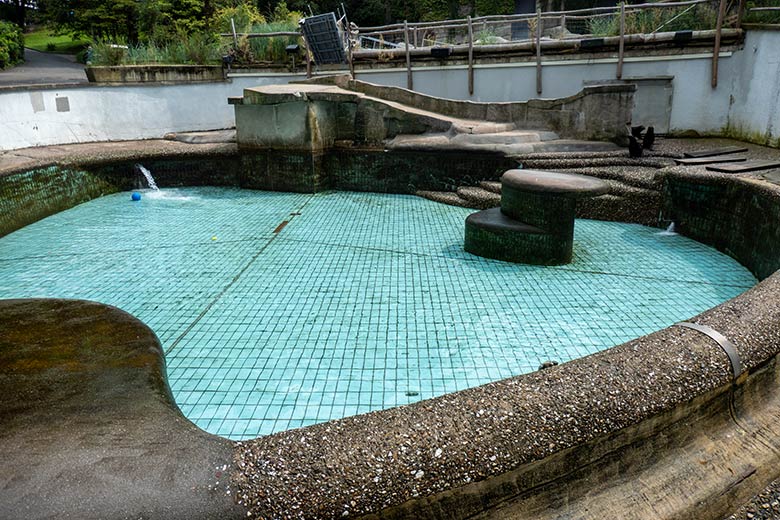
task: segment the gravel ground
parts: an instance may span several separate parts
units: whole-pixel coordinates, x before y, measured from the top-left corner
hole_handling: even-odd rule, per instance
[[[780,519],[780,480],[776,480],[749,501],[742,506],[733,514],[723,520],[773,520]]]

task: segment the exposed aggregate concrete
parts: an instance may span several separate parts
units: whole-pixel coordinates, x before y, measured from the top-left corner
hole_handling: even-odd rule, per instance
[[[726,354],[695,330],[672,327],[590,356],[563,365],[406,406],[327,423],[240,443],[236,455],[238,496],[254,515],[269,518],[328,518],[363,514],[494,476],[641,421],[730,382],[730,366]],[[780,308],[773,302],[780,289],[780,276],[774,275],[746,293],[697,317],[694,321],[708,325],[725,334],[735,345],[748,370],[778,353],[780,332],[775,325],[780,318]]]
[[[217,143],[193,144],[169,140],[152,140],[88,143],[30,148],[0,152],[0,176],[53,165],[68,166],[86,166],[134,159],[139,157],[150,158],[172,157],[236,154],[237,148],[236,143]]]
[[[742,506],[735,512],[724,520],[775,520],[780,519],[780,480],[776,480]]]
[[[473,203],[473,207],[480,209],[486,209],[499,206],[501,198],[498,194],[484,189],[480,187],[459,187],[456,192],[458,196]]]

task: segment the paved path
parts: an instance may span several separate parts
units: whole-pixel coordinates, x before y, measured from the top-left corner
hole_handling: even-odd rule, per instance
[[[16,86],[50,84],[69,84],[88,83],[83,64],[76,63],[74,56],[69,55],[40,52],[25,48],[25,63],[10,69],[0,71],[0,86]]]

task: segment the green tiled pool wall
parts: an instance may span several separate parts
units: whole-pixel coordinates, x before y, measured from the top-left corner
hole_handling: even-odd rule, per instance
[[[243,188],[263,190],[306,193],[311,193],[317,191],[321,185],[320,175],[322,168],[322,154],[281,152],[270,151],[262,153],[245,152],[241,156],[241,163],[238,173],[237,185]]]
[[[357,151],[339,150],[324,156],[323,169],[323,188],[330,189],[395,193],[413,193],[418,190],[453,191],[463,185],[475,185],[482,180],[497,180],[506,170],[516,167],[516,162],[500,154],[484,153],[400,151],[372,153]]]
[[[455,190],[458,186],[478,184],[479,180],[496,179],[506,170],[516,166],[515,162],[500,154],[448,152],[387,152],[344,150],[332,150],[322,153],[304,153],[276,152],[254,153],[243,153],[239,185],[244,188],[279,191],[304,192],[316,192],[324,190],[364,191],[387,193],[413,193],[417,190]]]
[[[104,176],[80,169],[69,169],[52,166],[15,174],[0,176],[0,237],[27,225],[91,199],[119,191],[118,187]]]
[[[325,154],[268,152],[180,158],[141,158],[131,161],[111,162],[77,169],[55,166],[0,176],[0,237],[40,219],[102,195],[146,187],[134,166],[139,163],[152,171],[159,187],[206,186],[230,186],[251,189],[307,193],[329,190],[361,191],[410,194],[418,190],[453,190],[462,185],[472,185],[481,180],[498,178],[505,170],[515,166],[514,162],[498,154],[411,152],[375,152],[334,150]]]
[[[679,232],[698,241],[709,245],[733,257],[746,267],[759,279],[765,278],[780,268],[780,205],[775,194],[762,190],[756,186],[746,186],[738,179],[673,177],[666,177],[664,188],[661,221],[674,221]]]

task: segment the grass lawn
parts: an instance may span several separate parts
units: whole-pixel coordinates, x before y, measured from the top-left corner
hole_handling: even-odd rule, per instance
[[[40,28],[24,34],[24,46],[42,52],[53,52],[71,54],[76,54],[88,44],[90,40],[75,40],[69,35],[61,35],[57,36],[51,35],[46,28]],[[50,49],[47,45],[50,43],[54,44],[54,48]]]

